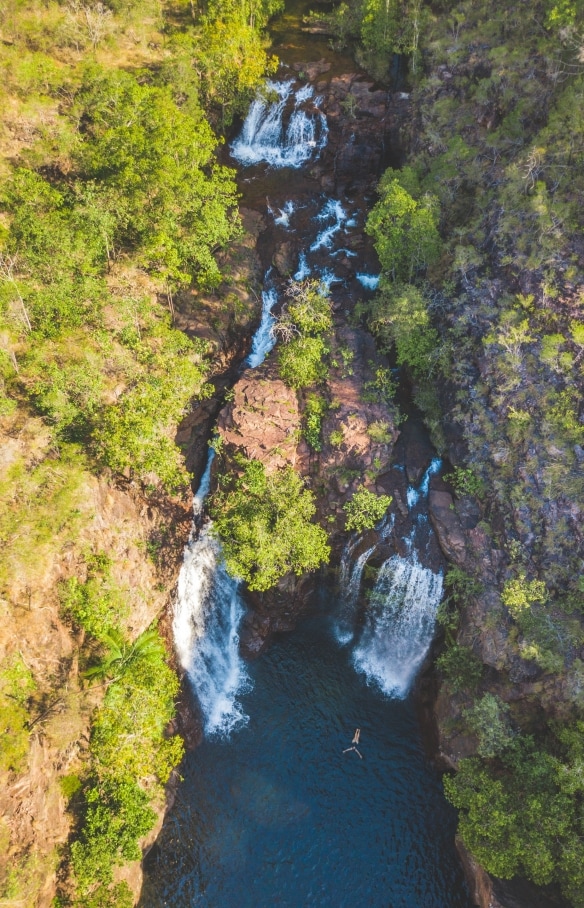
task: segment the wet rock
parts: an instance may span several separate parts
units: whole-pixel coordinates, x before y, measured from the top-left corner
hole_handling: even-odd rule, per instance
[[[431,490],[429,494],[429,514],[441,548],[445,555],[457,563],[463,562],[466,552],[466,538],[459,517],[454,508],[454,499],[450,493],[436,490]]]
[[[400,444],[404,448],[403,457],[408,481],[412,486],[417,487],[424,473],[430,464],[435,453],[427,435],[422,426],[414,420],[409,420],[401,433]]]
[[[296,267],[296,254],[294,245],[291,241],[287,241],[280,244],[275,251],[273,258],[273,264],[281,277],[288,277]]]
[[[328,72],[331,68],[331,63],[322,58],[320,61],[304,63],[298,62],[293,64],[293,69],[300,74],[301,79],[303,77],[313,82],[318,76]]]

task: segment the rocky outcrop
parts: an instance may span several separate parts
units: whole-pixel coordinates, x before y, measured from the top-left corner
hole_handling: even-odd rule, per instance
[[[247,370],[232,390],[233,399],[220,413],[217,423],[217,431],[230,450],[242,452],[247,459],[260,460],[270,472],[286,465],[296,467],[299,460],[299,444],[301,428],[301,417],[296,393],[279,379],[275,366],[272,362],[255,370]]]

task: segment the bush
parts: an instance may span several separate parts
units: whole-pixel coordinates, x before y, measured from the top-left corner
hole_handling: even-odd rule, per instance
[[[374,494],[361,485],[353,494],[351,498],[343,507],[346,515],[345,529],[349,531],[353,530],[360,532],[373,528],[385,514],[392,502],[392,496]]]
[[[122,598],[121,591],[114,587],[111,577],[111,561],[104,552],[89,557],[87,567],[87,578],[83,583],[76,577],[71,578],[61,584],[60,589],[61,608],[65,616],[69,618],[78,626],[97,639],[103,639],[104,635],[111,632],[128,613],[128,607]]]
[[[411,168],[405,167],[401,172],[389,168],[384,174],[378,186],[380,198],[370,213],[367,221],[366,230],[373,238],[383,271],[393,281],[411,281],[440,256],[441,242],[438,230],[438,201],[433,195],[422,193],[416,175]]]
[[[470,692],[476,689],[482,677],[483,666],[479,658],[467,647],[460,644],[454,644],[446,649],[436,660],[436,666],[443,675],[454,692]]]
[[[513,618],[517,619],[532,606],[535,602],[545,602],[547,598],[547,593],[544,581],[535,580],[527,581],[525,574],[521,574],[518,578],[513,579],[506,582],[501,595],[502,602],[508,609]]]
[[[489,873],[504,879],[521,874],[539,885],[559,882],[565,895],[576,908],[584,907],[584,844],[582,840],[581,799],[583,787],[579,769],[581,757],[581,732],[574,728],[571,735],[564,735],[563,746],[556,742],[557,756],[537,747],[530,737],[518,737],[507,746],[496,760],[474,758],[461,760],[459,771],[455,776],[443,779],[447,797],[460,811],[459,834],[466,846]]]
[[[313,385],[326,377],[327,369],[325,358],[329,351],[328,347],[322,338],[300,337],[279,348],[279,368],[280,374],[285,383],[296,390]]]
[[[212,503],[213,531],[221,541],[226,565],[231,574],[244,580],[251,590],[266,590],[275,585],[281,577],[291,572],[297,575],[314,570],[329,557],[330,552],[325,531],[310,521],[316,510],[312,493],[303,488],[302,480],[290,466],[268,475],[261,461],[252,461],[246,465],[242,476],[231,479],[229,490],[215,494]]]
[[[28,755],[29,731],[29,715],[27,707],[28,701],[36,686],[32,675],[20,655],[14,654],[7,662],[0,673],[0,727],[2,731],[0,738],[0,771],[21,771]]]
[[[323,416],[325,415],[327,408],[327,404],[324,399],[315,395],[309,395],[306,401],[304,416],[304,436],[307,443],[313,451],[318,452],[322,450],[321,428]]]
[[[509,707],[498,698],[490,693],[486,693],[468,709],[464,710],[463,714],[469,726],[479,739],[478,753],[484,757],[494,757],[510,744],[512,736],[508,718]]]

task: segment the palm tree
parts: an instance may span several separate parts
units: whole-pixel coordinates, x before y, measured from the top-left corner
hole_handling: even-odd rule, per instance
[[[84,673],[85,678],[91,680],[108,681],[112,683],[121,679],[131,664],[139,660],[158,659],[165,654],[165,648],[156,626],[146,630],[132,643],[126,640],[121,632],[115,629],[103,635],[102,641],[107,648],[107,652],[97,665],[93,666]]]

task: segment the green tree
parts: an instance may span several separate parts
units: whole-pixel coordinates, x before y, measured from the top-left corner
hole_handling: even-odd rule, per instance
[[[398,172],[390,168],[384,174],[378,186],[379,200],[370,213],[367,221],[366,230],[373,237],[383,270],[390,279],[410,282],[438,258],[442,246],[438,230],[438,200],[429,193],[422,193],[415,173],[410,167]]]
[[[275,585],[281,577],[290,572],[300,575],[313,570],[328,559],[330,551],[325,530],[311,522],[316,510],[312,493],[303,487],[302,479],[289,467],[268,474],[260,461],[253,460],[247,464],[241,476],[232,478],[229,490],[217,492],[212,501],[213,532],[221,541],[226,565],[231,574],[244,580],[251,590],[266,590]]]
[[[392,502],[391,496],[377,494],[368,490],[364,486],[360,486],[353,494],[350,500],[343,506],[346,516],[345,528],[348,532],[352,530],[359,532],[373,528],[385,514]]]

